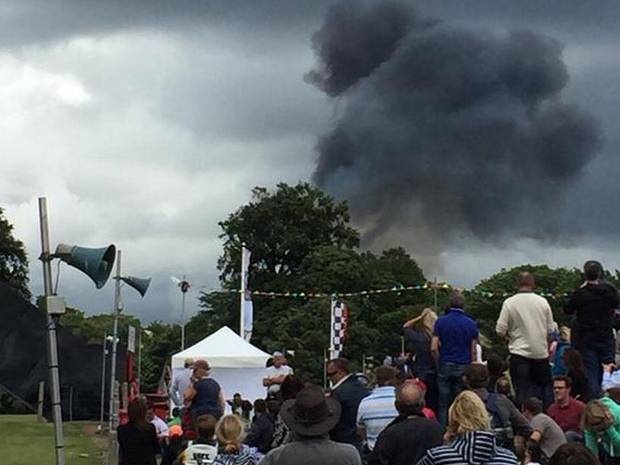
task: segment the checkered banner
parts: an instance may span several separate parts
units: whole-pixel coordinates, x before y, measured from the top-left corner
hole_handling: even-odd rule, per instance
[[[343,349],[343,344],[346,339],[348,322],[348,309],[343,302],[332,300],[331,305],[331,345],[330,350],[331,354],[331,358],[335,358],[339,357]]]

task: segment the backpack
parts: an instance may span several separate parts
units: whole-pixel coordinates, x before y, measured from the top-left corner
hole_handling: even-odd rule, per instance
[[[499,408],[498,405],[499,394],[495,393],[489,393],[486,403],[486,407],[491,419],[491,429],[494,433],[496,438],[496,444],[501,447],[511,450],[514,450],[514,433],[509,418],[503,417]]]

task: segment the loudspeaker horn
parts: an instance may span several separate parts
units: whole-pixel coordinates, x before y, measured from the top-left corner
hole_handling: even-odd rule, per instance
[[[146,293],[151,281],[151,278],[140,278],[132,276],[128,276],[126,277],[121,277],[121,280],[138,291],[143,298]]]
[[[64,244],[59,244],[56,249],[54,256],[83,272],[91,278],[95,284],[97,289],[102,288],[107,281],[112,271],[116,255],[116,249],[114,245],[101,248],[88,248]]]

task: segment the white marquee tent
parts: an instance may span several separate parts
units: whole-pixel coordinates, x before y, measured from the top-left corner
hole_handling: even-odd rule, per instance
[[[226,399],[231,399],[234,393],[240,393],[244,399],[253,400],[264,397],[266,392],[262,384],[262,380],[265,374],[265,363],[271,356],[246,341],[228,327],[224,326],[198,343],[172,356],[172,367],[173,375],[183,368],[185,360],[189,358],[196,360],[201,359],[207,360],[211,368],[210,377],[217,381],[221,386]]]

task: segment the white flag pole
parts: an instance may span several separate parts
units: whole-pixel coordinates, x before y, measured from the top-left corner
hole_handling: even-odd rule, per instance
[[[245,338],[245,329],[244,325],[245,313],[245,305],[244,305],[246,286],[246,271],[247,267],[246,260],[245,243],[246,242],[242,243],[241,258],[241,268],[240,301],[240,330],[239,335],[243,338]]]

